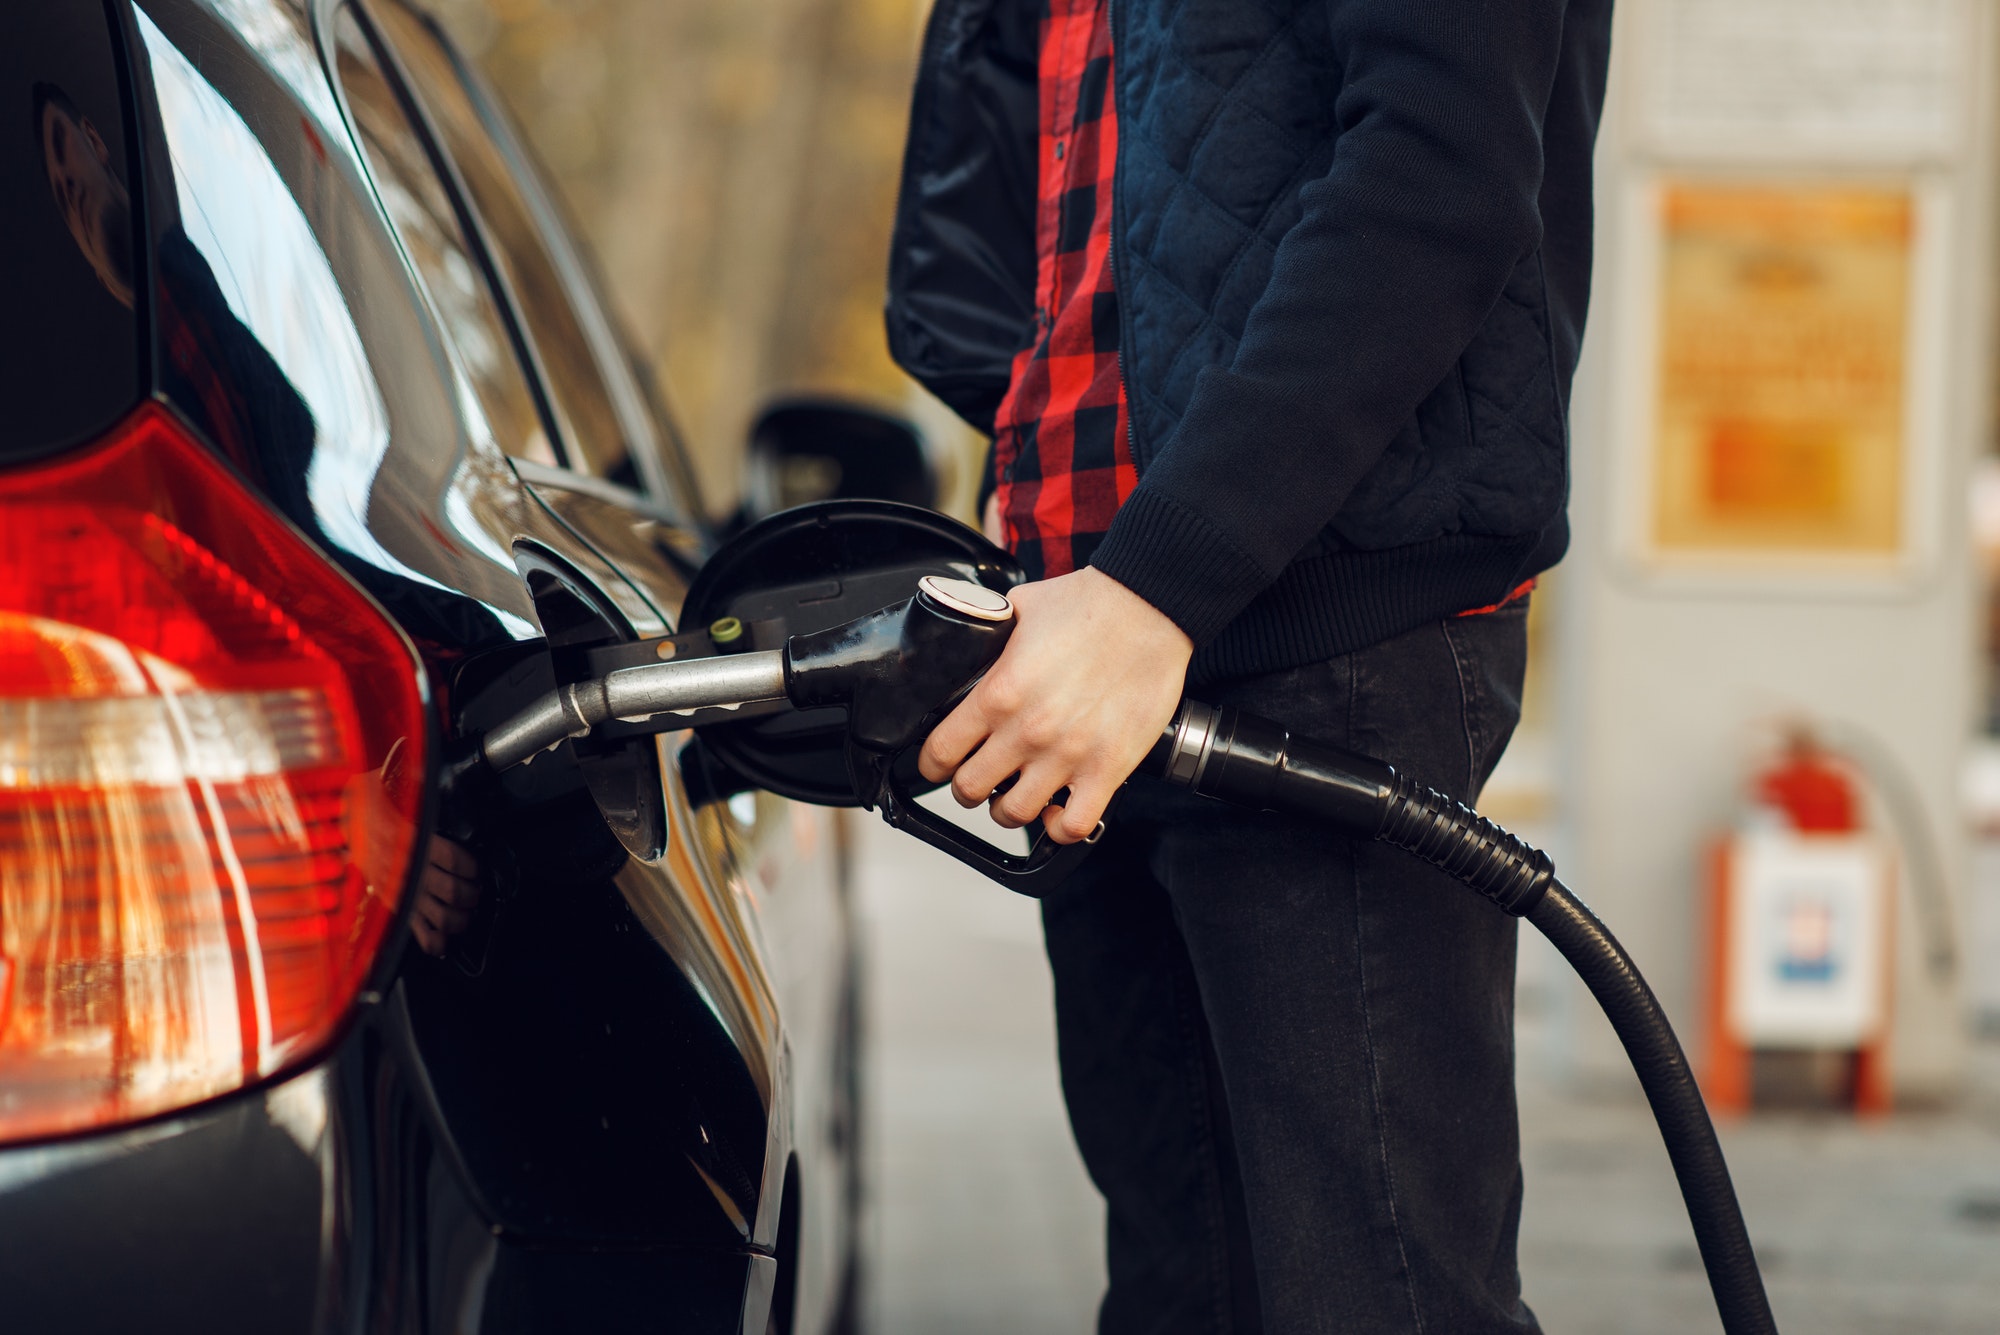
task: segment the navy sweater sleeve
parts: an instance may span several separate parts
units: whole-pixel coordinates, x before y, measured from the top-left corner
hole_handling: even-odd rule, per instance
[[[1542,123],[1561,54],[1564,6],[1561,0],[1330,0],[1333,35],[1344,77],[1335,110],[1339,134],[1330,170],[1301,190],[1302,216],[1277,246],[1270,283],[1251,310],[1232,361],[1199,374],[1186,413],[1121,509],[1091,562],[1166,613],[1200,646],[1215,637],[1325,526],[1422,400],[1449,373],[1519,264],[1541,239]]]

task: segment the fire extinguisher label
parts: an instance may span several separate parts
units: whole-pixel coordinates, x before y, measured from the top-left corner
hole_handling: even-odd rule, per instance
[[[1732,843],[1728,934],[1729,1021],[1738,1041],[1750,1046],[1856,1047],[1872,1039],[1884,1020],[1889,862],[1878,842],[1867,836],[1761,831],[1739,835]]]

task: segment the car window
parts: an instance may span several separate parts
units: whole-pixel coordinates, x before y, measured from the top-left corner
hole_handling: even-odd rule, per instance
[[[466,238],[463,224],[417,130],[352,11],[343,7],[336,19],[337,70],[369,169],[393,223],[429,291],[440,318],[463,363],[497,443],[508,455],[554,466],[559,462],[504,316]]]
[[[595,475],[637,482],[624,429],[582,321],[563,284],[560,269],[517,178],[517,169],[486,129],[453,59],[429,25],[396,2],[369,5],[369,12],[402,65],[461,176],[540,359],[557,417],[576,466]]]

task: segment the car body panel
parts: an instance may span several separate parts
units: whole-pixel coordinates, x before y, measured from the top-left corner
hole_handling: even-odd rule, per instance
[[[0,1293],[6,1294],[8,1329],[29,1332],[198,1328],[213,1335],[319,1330],[485,1332],[625,1328],[635,1310],[671,1313],[689,1329],[734,1329],[756,1254],[748,1249],[665,1247],[605,1251],[538,1247],[495,1231],[465,1186],[466,1176],[435,1137],[419,1064],[411,1060],[407,1019],[393,997],[352,1030],[330,1062],[289,1080],[215,1102],[194,1112],[105,1135],[9,1151],[0,1160]],[[107,1263],[91,1282],[75,1282],[90,1257]]]

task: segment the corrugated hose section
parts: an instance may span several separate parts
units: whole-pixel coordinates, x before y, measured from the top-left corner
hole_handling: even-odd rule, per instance
[[[1546,855],[1465,806],[1408,777],[1397,774],[1377,838],[1430,862],[1516,917],[1529,914],[1554,882],[1553,862]]]

